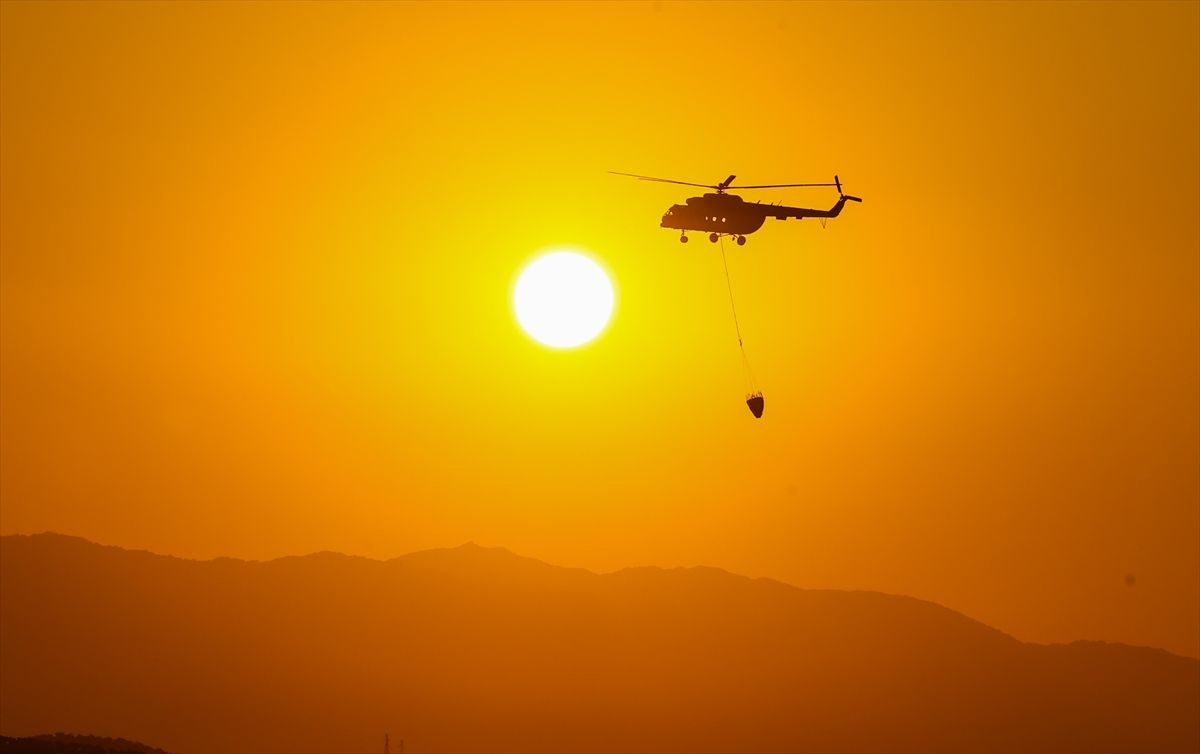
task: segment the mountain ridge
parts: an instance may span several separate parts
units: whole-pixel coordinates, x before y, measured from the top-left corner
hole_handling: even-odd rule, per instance
[[[1021,643],[1039,646],[1067,646],[1083,643],[1125,647],[1160,651],[1174,657],[1197,659],[1155,646],[1091,639],[1079,639],[1063,642],[1035,642],[1019,639],[1000,629],[936,601],[914,596],[868,589],[838,589],[818,587],[802,587],[774,577],[744,575],[716,566],[663,566],[651,565],[627,566],[609,571],[594,571],[588,568],[556,565],[530,556],[521,555],[506,547],[480,545],[472,540],[456,546],[431,548],[382,559],[330,550],[320,550],[298,555],[285,555],[264,560],[247,559],[230,556],[218,556],[210,558],[190,558],[143,549],[99,543],[81,536],[49,531],[30,534],[12,534],[0,536],[0,541],[12,538],[47,538],[71,541],[97,547],[200,564],[226,562],[250,564],[270,564],[282,561],[289,562],[311,558],[330,557],[381,564],[401,562],[410,563],[426,555],[443,554],[474,550],[495,553],[548,568],[585,573],[599,577],[612,576],[628,572],[709,572],[747,581],[772,583],[785,588],[809,592],[879,595],[918,602],[957,614]]]
[[[375,749],[378,730],[404,736],[413,751],[1189,751],[1200,748],[1200,662],[1158,649],[1098,642],[1045,645],[1026,643],[937,603],[884,593],[802,589],[773,579],[751,578],[712,568],[634,568],[605,573],[554,566],[500,549],[472,545],[423,551],[384,561],[325,552],[263,561],[181,559],[50,534],[0,537],[0,735],[72,729],[159,742],[173,752],[336,752]]]
[[[384,565],[395,564],[411,565],[416,564],[426,565],[428,561],[465,553],[504,557],[527,566],[532,566],[599,577],[615,577],[624,574],[685,574],[692,573],[705,574],[751,582],[760,582],[802,592],[875,595],[920,603],[951,613],[1017,641],[1022,641],[1001,630],[945,605],[934,601],[916,597],[872,590],[853,590],[802,587],[771,577],[756,577],[740,574],[715,566],[657,566],[653,565],[631,566],[601,572],[579,567],[561,566],[528,556],[520,555],[505,547],[479,545],[472,540],[456,546],[425,549],[383,559],[325,550],[296,555],[286,555],[265,560],[254,560],[225,556],[204,559],[183,557],[146,550],[99,543],[80,536],[47,531],[32,534],[13,534],[0,536],[0,541],[17,538],[56,540],[140,555],[145,555],[198,564],[231,562],[252,565],[288,564],[327,558]],[[1114,645],[1134,647],[1140,646],[1114,642],[1107,642]]]

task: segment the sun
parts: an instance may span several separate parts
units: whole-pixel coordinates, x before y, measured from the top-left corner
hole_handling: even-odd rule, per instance
[[[527,265],[520,274],[513,293],[513,304],[516,317],[523,330],[539,343],[555,348],[573,348],[591,341],[601,333],[611,318],[614,302],[614,288],[604,269],[590,257],[574,251],[555,251],[538,257]]]

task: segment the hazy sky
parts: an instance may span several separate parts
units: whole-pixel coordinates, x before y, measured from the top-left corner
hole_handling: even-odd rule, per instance
[[[0,533],[52,530],[186,557],[269,557],[327,549],[380,557],[473,540],[557,563],[603,570],[643,564],[708,564],[810,587],[873,589],[932,599],[1027,640],[1109,639],[1200,655],[1200,12],[1198,3],[681,4],[2,3],[0,14]],[[664,209],[696,192],[607,175],[613,169],[712,183],[734,172],[746,183],[826,181],[836,172],[863,201],[829,224],[770,221],[729,259],[746,345],[768,405],[761,422],[747,412],[719,252],[699,236],[685,247],[657,224]],[[508,301],[515,274],[536,252],[564,244],[585,247],[611,270],[620,296],[610,329],[593,344],[568,353],[542,348],[518,331]],[[836,195],[826,189],[754,197],[826,208]]]

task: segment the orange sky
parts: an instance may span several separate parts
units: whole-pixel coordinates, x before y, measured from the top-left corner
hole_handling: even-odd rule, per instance
[[[807,586],[885,590],[935,600],[1027,640],[1111,639],[1200,654],[1200,4],[685,4],[3,3],[0,14],[0,534],[51,530],[188,557],[268,557],[326,549],[383,557],[472,539],[557,563],[603,570],[638,564],[709,564]],[[700,237],[685,247],[657,223],[663,210],[694,192],[607,175],[613,169],[707,182],[735,173],[745,182],[826,181],[836,172],[864,200],[829,225],[772,221],[729,256],[743,333],[768,409],[762,422],[747,413],[719,254]],[[612,271],[620,297],[613,324],[594,344],[569,353],[540,348],[517,330],[507,297],[521,263],[556,243],[586,247]],[[825,208],[832,190],[760,197]]]

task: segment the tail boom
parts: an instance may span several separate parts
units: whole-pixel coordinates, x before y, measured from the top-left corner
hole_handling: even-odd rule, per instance
[[[790,218],[801,219],[808,217],[819,218],[833,218],[839,215],[847,201],[862,202],[860,198],[848,195],[841,195],[831,209],[826,210],[792,207],[780,205],[763,207],[765,216],[783,220]]]

